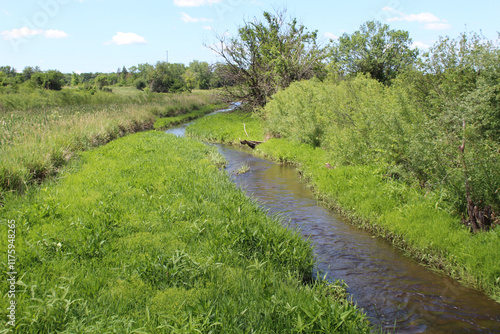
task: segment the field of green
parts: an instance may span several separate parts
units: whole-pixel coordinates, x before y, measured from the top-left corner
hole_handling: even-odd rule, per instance
[[[208,111],[218,106],[210,105],[216,102],[210,92],[198,91],[180,94],[163,94],[145,93],[131,87],[117,87],[110,93],[99,91],[93,93],[77,89],[65,89],[58,91],[35,90],[25,93],[0,94],[0,189],[0,203],[3,192],[12,191],[24,191],[32,184],[52,176],[78,152],[99,146],[126,134],[153,128],[155,120],[163,122],[162,118],[175,116],[195,110]]]
[[[317,332],[330,333],[369,333],[370,329],[363,315],[347,301],[343,284],[312,280],[313,253],[309,243],[297,233],[284,228],[279,220],[270,217],[232,183],[226,174],[217,167],[224,163],[215,149],[188,138],[180,138],[160,132],[150,131],[127,136],[81,154],[61,171],[58,180],[45,181],[40,187],[30,187],[23,196],[7,192],[4,205],[0,210],[0,249],[7,249],[7,220],[15,220],[15,269],[17,273],[16,300],[16,333],[23,333],[267,333]],[[9,291],[6,262],[2,261],[0,291]],[[6,319],[8,299],[3,297],[0,301],[0,318]],[[0,333],[15,332],[9,327]]]
[[[445,273],[469,285],[483,290],[496,300],[500,302],[500,236],[497,228],[486,233],[471,234],[467,228],[461,224],[461,217],[452,211],[443,191],[425,189],[387,176],[387,166],[374,158],[369,164],[344,164],[338,159],[339,155],[356,157],[355,147],[351,146],[348,152],[334,152],[332,148],[317,147],[293,137],[306,133],[314,133],[314,122],[305,115],[295,116],[291,111],[299,111],[298,104],[307,110],[316,107],[318,102],[305,104],[300,98],[300,92],[286,90],[265,108],[266,122],[249,113],[218,114],[201,119],[186,129],[186,135],[206,140],[238,144],[238,138],[253,140],[263,140],[265,131],[285,133],[287,138],[271,139],[258,146],[255,152],[279,161],[296,164],[301,173],[312,185],[318,197],[324,200],[326,204],[341,212],[353,222],[382,236],[420,262]],[[283,114],[270,115],[269,107],[278,109],[277,102]],[[325,110],[318,107],[317,114],[309,117],[327,117]],[[339,131],[335,135],[325,136],[331,140],[347,135]],[[245,132],[242,123],[246,123],[248,138]],[[377,108],[377,101],[372,100],[373,108]],[[327,105],[328,100],[316,100]],[[286,125],[280,130],[277,124]],[[326,162],[334,167],[327,169]],[[352,108],[347,100],[347,107]]]

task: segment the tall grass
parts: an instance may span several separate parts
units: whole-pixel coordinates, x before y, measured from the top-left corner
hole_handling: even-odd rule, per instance
[[[62,175],[62,179],[30,190],[25,196],[7,194],[7,205],[0,209],[0,235],[7,235],[6,219],[16,220],[16,249],[18,280],[16,333],[102,333],[106,332],[129,333],[200,332],[223,333],[276,333],[309,332],[368,333],[370,329],[363,315],[346,299],[343,284],[312,280],[313,254],[309,243],[297,233],[282,227],[279,221],[269,217],[256,203],[248,199],[213,162],[218,154],[214,149],[199,142],[158,132],[144,132],[116,140],[102,147],[83,153]],[[8,291],[5,267],[0,274],[0,291]],[[8,298],[1,298],[0,303],[0,317],[6,319]],[[0,238],[0,249],[7,249],[7,238]],[[14,331],[8,327],[5,333]]]
[[[74,89],[61,92],[48,92],[40,91],[35,94],[56,94],[68,95],[71,102],[54,107],[40,107],[24,110],[6,111],[0,111],[0,191],[25,191],[29,185],[56,174],[59,168],[74,156],[77,152],[101,145],[126,134],[153,128],[153,124],[156,118],[177,115],[192,109],[199,109],[213,101],[210,95],[202,93],[190,94],[149,94],[139,93],[133,98],[119,94],[108,101],[101,101],[100,97],[87,94],[90,103],[84,103],[79,100],[81,92]]]
[[[354,223],[384,237],[419,261],[444,272],[468,285],[481,289],[500,302],[500,235],[497,229],[489,232],[473,235],[460,223],[460,217],[450,211],[446,194],[439,191],[431,191],[387,176],[387,166],[379,159],[374,159],[370,162],[343,164],[337,160],[338,156],[344,153],[328,148],[315,147],[313,140],[306,143],[298,141],[301,134],[306,132],[305,120],[295,124],[291,116],[285,121],[289,122],[290,128],[280,129],[278,133],[286,133],[287,139],[271,139],[258,146],[255,151],[279,161],[296,164],[302,174],[314,188],[318,196],[328,205],[343,213]],[[208,120],[200,120],[187,128],[186,132],[199,138],[208,138],[213,141],[227,142],[242,135],[242,122],[248,122],[250,116],[243,114],[219,114]],[[252,128],[261,130],[265,127],[271,131],[275,129],[269,119],[264,123],[253,117]],[[353,155],[344,155],[360,160],[364,156],[355,156],[353,149]],[[288,104],[306,102],[292,99]],[[317,117],[323,117],[320,109]],[[326,163],[333,167],[328,169]]]

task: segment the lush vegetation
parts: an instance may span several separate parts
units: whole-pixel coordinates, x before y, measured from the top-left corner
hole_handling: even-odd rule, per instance
[[[237,142],[238,138],[261,140],[266,132],[266,138],[277,138],[258,146],[258,150],[278,160],[296,163],[315,188],[320,197],[362,225],[386,237],[421,261],[486,291],[496,299],[500,300],[500,242],[497,225],[500,208],[500,135],[500,106],[499,102],[500,52],[497,45],[474,34],[463,35],[456,39],[443,38],[413,65],[393,77],[388,74],[379,78],[368,70],[344,67],[341,75],[334,66],[327,79],[295,82],[288,88],[279,92],[255,115],[220,115],[188,128],[187,134],[212,141]],[[249,123],[254,132],[247,138],[241,123]]]
[[[183,113],[176,112],[176,116],[173,115],[169,117],[158,118],[154,124],[154,129],[160,130],[164,129],[196,119],[205,115],[208,113],[212,112],[217,109],[222,109],[226,104],[220,104],[216,105],[210,104],[212,105],[208,105],[201,107],[195,106],[190,108],[188,112],[187,110]]]
[[[368,333],[369,329],[363,315],[346,299],[343,284],[312,280],[313,255],[310,244],[297,233],[283,227],[244,195],[216,165],[222,161],[216,150],[199,142],[158,132],[144,132],[119,139],[99,148],[81,154],[79,160],[66,169],[57,183],[46,183],[22,196],[8,194],[7,205],[0,209],[2,236],[7,234],[7,219],[16,220],[16,269],[18,273],[16,321],[16,331],[25,333],[74,332],[97,333],[111,332],[130,333],[198,332],[227,333],[259,332],[263,333],[308,332]],[[9,289],[4,267],[1,274],[0,289],[5,292]],[[1,298],[0,315],[6,320],[8,298]],[[7,250],[7,238],[1,238],[0,247]]]
[[[221,113],[200,119],[186,129],[186,136],[194,137],[207,142],[218,142],[232,144],[239,143],[239,139],[260,140],[264,140],[264,130],[261,121],[256,117],[250,113],[240,111],[236,112],[226,113]]]
[[[296,164],[302,174],[314,188],[318,196],[328,205],[350,218],[352,222],[389,240],[419,261],[432,267],[443,271],[466,284],[482,289],[496,299],[500,301],[500,237],[497,230],[473,235],[461,224],[460,219],[450,208],[445,192],[436,190],[423,189],[418,185],[409,184],[389,176],[387,172],[387,167],[382,161],[374,159],[367,163],[353,163],[343,164],[338,162],[337,152],[301,142],[296,139],[271,139],[258,146],[256,151],[279,161]],[[262,140],[265,123],[247,113],[216,114],[199,120],[187,128],[186,134],[206,140],[236,144],[245,134],[242,123],[252,130],[249,134],[249,140]],[[303,129],[308,123],[297,122],[297,128],[289,129],[290,133],[297,133],[299,128]],[[293,86],[290,90],[297,100],[288,100],[298,102],[303,100]],[[379,85],[370,79],[359,79],[372,83]],[[326,167],[327,162],[332,168]]]
[[[0,167],[0,195],[9,190],[24,191],[32,184],[56,174],[60,167],[73,157],[77,152],[101,145],[126,134],[153,128],[155,119],[182,114],[194,109],[208,111],[206,105],[213,103],[212,95],[204,92],[179,95],[145,93],[137,91],[133,94],[126,88],[117,88],[117,93],[112,94],[106,93],[92,94],[70,89],[59,91],[51,91],[37,90],[32,95],[8,94],[7,99],[15,97],[17,101],[34,101],[35,108],[22,103],[17,109],[13,107],[0,112],[0,159],[2,163]],[[0,99],[6,98],[0,94]]]

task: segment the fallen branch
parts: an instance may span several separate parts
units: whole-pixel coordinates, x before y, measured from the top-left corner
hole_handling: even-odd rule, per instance
[[[263,141],[259,141],[243,140],[239,139],[241,145],[247,145],[253,149],[257,146],[256,145],[263,143]]]

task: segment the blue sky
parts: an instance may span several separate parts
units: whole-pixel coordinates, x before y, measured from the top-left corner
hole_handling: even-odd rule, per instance
[[[217,60],[214,54],[204,46],[216,42],[215,33],[235,34],[244,21],[262,17],[262,12],[286,6],[290,15],[295,17],[310,30],[316,30],[325,43],[331,38],[356,31],[364,21],[377,20],[388,24],[394,29],[408,30],[416,47],[425,48],[433,44],[441,36],[457,37],[462,31],[482,32],[486,38],[496,40],[499,29],[500,0],[453,1],[407,0],[319,1],[207,0],[144,0],[140,1],[122,0],[0,0],[0,66],[9,65],[20,71],[26,66],[40,66],[41,70],[57,69],[63,72],[112,72],[123,66],[129,67],[141,63],[153,64],[168,57],[170,62],[188,63],[195,59],[212,63]]]

